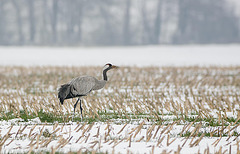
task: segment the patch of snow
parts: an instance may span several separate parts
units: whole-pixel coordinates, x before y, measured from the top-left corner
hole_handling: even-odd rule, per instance
[[[75,152],[80,150],[85,151],[86,149],[90,150],[94,150],[98,152],[121,153],[133,152],[136,153],[148,153],[154,151],[154,153],[161,153],[165,150],[170,151],[178,151],[179,146],[181,149],[181,153],[197,153],[200,149],[200,153],[204,153],[204,150],[209,149],[209,153],[214,153],[222,147],[222,151],[228,150],[230,146],[232,149],[232,153],[236,153],[237,145],[238,140],[234,141],[235,137],[227,138],[229,137],[205,137],[196,145],[192,144],[196,142],[200,137],[190,138],[179,137],[179,133],[184,129],[184,125],[174,125],[173,128],[166,126],[161,127],[158,132],[158,125],[152,129],[150,140],[147,140],[148,135],[147,134],[152,125],[149,124],[145,125],[140,129],[134,129],[139,127],[139,125],[131,124],[127,124],[124,128],[124,124],[119,125],[102,123],[89,124],[77,123],[74,122],[70,124],[57,124],[55,129],[53,125],[32,125],[12,126],[6,125],[0,127],[0,136],[4,137],[9,131],[10,136],[2,147],[2,152],[7,153],[19,153],[28,152],[32,145],[35,152],[45,150],[51,151],[50,148],[56,148],[57,151],[65,153],[70,151]],[[50,136],[54,132],[52,138],[47,146],[43,146],[48,141]],[[164,137],[161,143],[157,144],[162,137]],[[190,131],[194,130],[194,126],[192,126],[189,130]],[[38,143],[36,136],[39,136],[40,141]],[[165,132],[161,132],[166,128],[167,128]],[[211,128],[205,128],[212,131]],[[131,142],[130,144],[129,138],[131,138]]]
[[[39,117],[36,117],[36,118],[28,120],[33,123],[31,124],[41,124],[41,121]]]

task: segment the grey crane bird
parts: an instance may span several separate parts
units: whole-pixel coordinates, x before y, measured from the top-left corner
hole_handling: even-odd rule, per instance
[[[65,84],[61,85],[60,89],[59,87],[58,97],[60,101],[61,104],[63,104],[64,100],[67,99],[78,97],[78,98],[75,104],[74,105],[74,116],[75,114],[75,110],[78,103],[80,100],[80,106],[81,116],[81,120],[82,118],[83,120],[82,115],[81,96],[86,96],[93,90],[97,90],[102,89],[105,85],[108,79],[107,76],[107,71],[114,68],[118,68],[118,67],[109,63],[104,66],[103,75],[103,80],[99,80],[94,77],[90,76],[83,76],[77,77],[73,79],[69,82]]]

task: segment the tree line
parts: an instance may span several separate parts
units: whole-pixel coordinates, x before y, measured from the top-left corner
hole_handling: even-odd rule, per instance
[[[73,46],[86,45],[92,46],[95,45],[99,46],[114,45],[139,45],[162,44],[195,44],[218,43],[240,43],[240,17],[236,15],[232,6],[228,4],[226,0],[119,0],[27,0],[0,0],[0,45],[45,45],[49,46],[62,45],[69,45]]]

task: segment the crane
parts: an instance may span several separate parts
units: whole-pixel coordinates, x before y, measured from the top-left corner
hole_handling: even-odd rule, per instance
[[[109,63],[108,62],[105,66],[104,64],[103,75],[103,80],[99,80],[94,77],[90,76],[83,76],[77,77],[73,79],[69,82],[65,84],[61,85],[61,86],[58,91],[58,97],[60,101],[61,104],[63,105],[64,100],[67,99],[78,97],[78,98],[75,104],[74,105],[74,116],[75,114],[75,110],[78,103],[79,101],[80,103],[81,120],[82,119],[83,119],[82,113],[81,98],[81,97],[86,96],[92,91],[101,89],[104,87],[108,80],[107,75],[107,71],[118,68],[118,66],[113,65]]]

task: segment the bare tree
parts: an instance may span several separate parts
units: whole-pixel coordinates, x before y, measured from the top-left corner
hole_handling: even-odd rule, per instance
[[[34,11],[35,13],[34,2],[36,1],[32,0],[28,0],[28,6],[29,22],[29,26],[30,42],[33,43],[34,43],[35,39],[35,21],[36,23],[35,18]]]
[[[159,42],[161,31],[161,16],[162,0],[159,0],[154,3],[156,3],[156,12],[153,13],[156,14],[154,19],[152,20],[147,16],[149,12],[146,7],[147,3],[145,2],[148,2],[144,0],[142,1],[141,10],[141,15],[143,28],[142,43],[145,44],[159,44]],[[151,10],[151,12],[155,11],[155,10]]]
[[[142,0],[141,11],[142,23],[143,27],[142,34],[143,32],[142,37],[142,44],[149,44],[147,43],[151,42],[151,30],[147,16],[146,9],[146,1],[144,0]]]
[[[49,9],[50,7],[48,5],[48,0],[41,0],[42,3],[41,3],[40,7],[42,12],[41,14],[41,18],[37,18],[39,19],[40,27],[38,33],[39,33],[40,45],[49,45],[53,42],[52,41],[51,29],[49,28],[51,17],[49,14],[51,14],[51,9]]]
[[[82,0],[78,0],[77,3],[78,9],[77,14],[78,18],[76,20],[78,27],[77,39],[79,43],[79,45],[82,41],[82,27],[84,12],[84,1]]]
[[[112,4],[110,4],[111,2],[109,1],[105,1],[104,5],[101,5],[100,8],[101,15],[104,20],[104,24],[103,31],[105,36],[106,34],[106,39],[102,40],[104,45],[111,45],[115,44],[115,38],[114,33],[116,33],[116,31],[115,31],[113,26],[112,23],[114,19],[111,18],[111,15],[109,11],[108,6]]]
[[[238,41],[239,31],[238,33],[237,19],[234,14],[230,12],[224,0],[210,0],[212,1],[204,0],[199,1],[185,0],[178,0],[179,11],[178,24],[178,29],[175,37],[173,40],[174,43],[226,43]]]
[[[58,14],[58,6],[59,0],[53,0],[52,3],[52,11],[51,22],[52,36],[52,40],[53,44],[56,44],[57,42],[58,37],[57,34],[57,30]]]
[[[0,40],[0,44],[3,45],[7,45],[7,41],[5,35],[6,37],[6,28],[5,30],[6,26],[5,28],[6,23],[5,14],[4,8],[5,2],[6,1],[2,0],[0,2],[0,37],[1,35]]]
[[[225,0],[199,0],[195,1],[191,0],[173,0],[169,1],[159,0],[143,0],[139,1],[129,0],[93,0],[89,1],[85,0],[30,0],[0,0],[0,44],[3,45],[141,45],[167,43],[179,44],[200,43],[236,43],[240,42],[239,16],[236,16]]]
[[[159,40],[161,28],[161,12],[162,0],[158,0],[157,3],[156,15],[154,24],[153,33],[153,44],[159,44]]]
[[[131,0],[125,0],[125,11],[123,23],[123,45],[130,45],[131,43],[131,38],[130,23],[130,14],[131,4]]]
[[[66,39],[63,40],[70,43],[68,44],[81,44],[82,32],[82,23],[83,17],[84,1],[82,0],[71,0],[64,4],[67,6],[66,15],[64,18],[66,22],[67,29],[65,32]]]
[[[18,5],[20,5],[18,0],[12,0],[13,5],[15,9],[15,11],[17,22],[18,39],[18,43],[17,44],[19,45],[23,45],[24,43],[25,37],[24,39],[23,30],[23,26],[21,14],[21,7]]]

